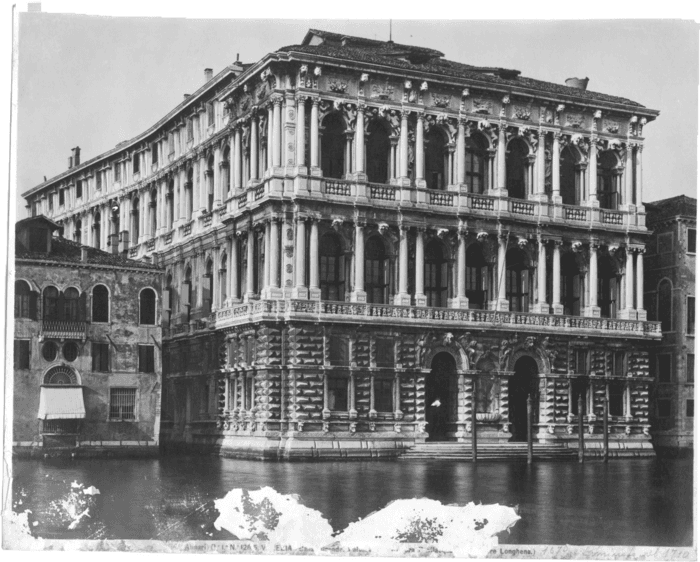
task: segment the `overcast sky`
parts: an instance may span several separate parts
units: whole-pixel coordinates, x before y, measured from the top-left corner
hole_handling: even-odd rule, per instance
[[[65,170],[71,147],[80,146],[83,162],[150,127],[204,81],[204,67],[213,68],[215,75],[239,56],[243,62],[254,62],[280,47],[299,43],[311,27],[378,39],[388,39],[389,21],[331,20],[260,20],[108,17],[43,13],[24,13],[20,15],[18,53],[17,189],[20,193]],[[590,77],[589,90],[625,97],[662,112],[658,119],[645,128],[644,174],[645,202],[681,194],[695,195],[697,178],[698,88],[698,25],[692,22],[676,20],[520,21],[393,21],[393,41],[438,49],[449,59],[470,64],[518,69],[526,76],[562,84],[567,77]],[[25,217],[24,201],[18,195],[17,218]]]

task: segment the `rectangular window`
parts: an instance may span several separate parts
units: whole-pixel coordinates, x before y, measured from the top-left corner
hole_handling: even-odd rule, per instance
[[[82,198],[83,192],[83,181],[81,180],[77,180],[76,183],[76,199],[78,199]]]
[[[329,347],[329,363],[332,365],[349,365],[349,340],[345,337],[335,335],[337,336],[330,336]]]
[[[571,381],[571,413],[574,415],[579,415],[579,410],[578,405],[580,396],[582,403],[582,410],[581,414],[586,415],[587,399],[587,388],[588,384],[586,380],[581,378],[582,379],[575,379]]]
[[[114,165],[114,181],[118,183],[121,179],[121,162],[115,162]]]
[[[97,171],[95,175],[96,181],[96,190],[101,190],[102,186],[102,173],[101,171]]]
[[[696,229],[688,229],[687,231],[688,243],[687,241],[688,253],[696,254]]]
[[[667,418],[671,416],[671,401],[668,399],[657,399],[657,416],[660,418]]]
[[[659,383],[671,383],[672,363],[672,359],[670,354],[661,354],[657,356],[657,379]]]
[[[92,342],[92,370],[98,372],[109,372],[109,343],[104,343]]]
[[[334,378],[328,378],[328,408],[332,411],[348,411],[348,378]]]
[[[695,297],[690,295],[687,299],[687,334],[694,334],[695,322]]]
[[[589,360],[590,354],[589,350],[585,349],[575,349],[575,373],[585,375],[589,374]]]
[[[694,399],[688,399],[686,402],[686,417],[690,418],[694,417]]]
[[[138,345],[138,354],[139,372],[146,373],[151,373],[155,372],[155,345]]]
[[[694,383],[694,354],[687,354],[686,371],[686,382],[690,383]]]
[[[137,153],[133,155],[133,173],[136,174],[140,172],[140,160],[141,156],[140,153]]]
[[[152,164],[157,164],[158,162],[159,155],[158,150],[158,144],[159,143],[155,142],[151,144]]]
[[[29,340],[14,340],[14,369],[30,369],[30,357],[31,353]]]
[[[609,384],[609,416],[624,416],[624,387],[623,383],[615,382]]]
[[[611,359],[612,363],[610,373],[614,376],[618,377],[622,377],[626,375],[626,361],[627,357],[626,352],[622,351],[616,351],[611,354]]]
[[[243,400],[244,410],[250,410],[252,406],[252,398],[251,394],[253,391],[254,386],[252,377],[243,376],[242,380]]]
[[[214,119],[215,115],[214,111],[214,107],[213,103],[207,103],[206,108],[207,118],[207,122],[208,126],[210,126],[214,124]]]
[[[187,140],[189,141],[193,140],[193,121],[192,119],[188,119],[186,124],[187,130]]]
[[[135,420],[136,388],[110,388],[110,403],[109,418],[112,420],[127,420],[131,421]]]
[[[393,412],[393,380],[375,378],[374,383],[374,409],[378,412]]]
[[[389,367],[393,368],[395,364],[395,353],[393,340],[388,338],[377,338],[376,343],[376,367]]]
[[[65,204],[65,191],[64,189],[60,189],[59,192],[59,206],[64,206]]]

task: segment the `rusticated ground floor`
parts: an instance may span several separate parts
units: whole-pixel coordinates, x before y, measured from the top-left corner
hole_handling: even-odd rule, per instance
[[[532,417],[535,442],[578,447],[580,419],[583,423],[583,440],[588,454],[600,454],[603,441],[603,417],[607,399],[610,451],[612,455],[654,454],[649,435],[649,388],[648,355],[643,341],[628,337],[584,337],[485,330],[434,330],[412,327],[280,322],[252,323],[225,330],[191,333],[165,342],[162,444],[167,449],[185,449],[231,456],[265,459],[381,458],[398,456],[417,443],[428,441],[470,442],[475,431],[479,443],[504,444],[527,441],[529,397]]]

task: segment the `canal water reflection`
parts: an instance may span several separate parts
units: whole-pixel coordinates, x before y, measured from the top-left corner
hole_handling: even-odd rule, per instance
[[[184,540],[189,539],[229,539],[234,537],[212,526],[218,514],[212,503],[234,488],[255,489],[268,485],[283,494],[297,494],[304,505],[320,511],[337,531],[398,499],[426,497],[448,504],[493,503],[517,507],[522,518],[509,533],[498,538],[502,544],[539,544],[677,546],[692,546],[692,460],[631,459],[610,461],[607,465],[595,460],[584,463],[485,463],[477,464],[441,461],[417,461],[329,463],[269,463],[201,456],[197,457],[165,457],[155,460],[14,460],[13,505],[16,511],[31,510],[30,527],[35,535],[49,538],[138,539]],[[71,519],[65,515],[72,482],[100,489],[97,505],[75,530],[67,530]]]

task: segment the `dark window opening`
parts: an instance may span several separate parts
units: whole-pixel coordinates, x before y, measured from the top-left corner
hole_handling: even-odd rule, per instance
[[[581,314],[581,294],[582,282],[580,270],[573,254],[567,254],[562,258],[561,269],[561,284],[560,282],[562,303],[564,310],[564,314],[577,316]]]
[[[528,312],[529,308],[529,271],[525,263],[525,257],[522,251],[513,247],[506,253],[506,298],[508,299],[511,312]]]
[[[367,162],[367,174],[369,182],[378,183],[386,183],[389,177],[390,139],[385,127],[378,120],[374,120],[369,124],[368,131],[369,135],[366,146]]]
[[[92,342],[92,370],[98,372],[109,372],[109,343],[104,343]]]
[[[487,297],[486,287],[488,283],[485,279],[488,268],[482,252],[480,248],[477,244],[471,244],[467,250],[466,255],[466,296],[469,300],[469,307],[473,309],[486,309]]]
[[[155,373],[155,345],[144,345],[138,344],[138,364],[139,372],[146,373]]]
[[[378,412],[393,412],[393,381],[390,379],[375,378],[374,383],[374,409]]]
[[[63,356],[66,361],[73,362],[78,356],[79,351],[78,346],[75,342],[68,342],[64,344],[62,351]]]
[[[527,158],[529,154],[528,147],[523,140],[515,139],[509,143],[506,158],[506,186],[509,198],[527,199],[527,186],[526,175],[528,172],[528,163]]]
[[[686,371],[686,381],[689,383],[694,383],[694,354],[687,354]]]
[[[444,248],[442,244],[436,240],[432,240],[427,244],[425,255],[425,293],[427,301],[427,305],[433,307],[446,307],[448,295],[448,270],[449,262],[444,256]]]
[[[78,180],[77,182],[76,180],[76,199],[78,199],[82,198],[83,194],[83,184],[82,180]]]
[[[562,203],[568,205],[575,205],[579,204],[579,187],[577,179],[578,173],[577,166],[580,161],[579,155],[576,149],[568,145],[561,150],[560,163],[560,191],[562,199]]]
[[[319,271],[321,295],[322,300],[341,301],[345,301],[344,262],[344,258],[339,240],[337,236],[329,233],[322,235],[319,246]]]
[[[36,319],[37,311],[37,293],[31,290],[30,286],[24,281],[15,281],[14,314],[15,318],[21,318]]]
[[[44,289],[43,296],[43,320],[59,320],[59,292],[57,288],[53,287],[48,287]]]
[[[609,394],[609,416],[624,416],[624,397],[625,391],[623,383],[610,383],[608,388]]]
[[[688,229],[687,232],[688,241],[687,244],[688,249],[688,253],[696,253],[696,229]]]
[[[432,128],[425,137],[425,175],[426,185],[428,189],[434,189],[438,190],[445,189],[449,180],[448,163],[448,155],[446,150],[444,134],[436,128]]]
[[[688,399],[686,402],[686,417],[690,418],[694,417],[694,399]]]
[[[479,133],[465,139],[465,176],[463,180],[467,187],[469,193],[482,193],[486,191],[487,181],[487,141]]]
[[[604,209],[617,209],[620,202],[618,188],[621,176],[618,169],[619,167],[618,159],[613,151],[604,151],[599,155],[598,162],[598,178],[597,187],[598,191],[597,196],[600,203],[600,207]]]
[[[572,400],[571,407],[571,413],[576,416],[580,414],[584,416],[587,412],[587,396],[588,384],[586,379],[582,378],[572,380],[571,385],[572,385],[571,400]],[[582,405],[582,411],[579,413],[579,399],[581,399]]]
[[[332,411],[348,411],[348,394],[349,382],[347,378],[332,377],[328,379],[328,409]]]
[[[601,312],[601,317],[608,318],[615,318],[617,311],[617,299],[619,287],[618,279],[611,258],[605,257],[600,260],[598,268],[598,302]]]
[[[387,265],[388,261],[386,257],[384,246],[380,238],[375,236],[369,239],[365,248],[365,287],[368,303],[386,304],[388,299],[389,274]]]
[[[345,171],[345,157],[346,143],[345,124],[341,116],[336,113],[332,113],[324,119],[321,148],[321,162],[323,177],[339,179],[343,178]]]
[[[46,362],[50,362],[54,361],[57,357],[58,349],[56,343],[51,341],[48,341],[43,344],[42,349],[42,355]]]
[[[695,324],[695,297],[693,296],[687,298],[687,334],[694,334]]]
[[[29,369],[30,367],[31,351],[30,340],[14,340],[14,369]]]
[[[149,288],[141,290],[140,299],[140,311],[139,324],[155,325],[156,321],[156,296],[154,291]]]
[[[133,155],[133,173],[136,174],[140,172],[140,157],[141,157],[140,153],[137,153]]]
[[[131,421],[135,419],[136,393],[136,388],[110,388],[110,402],[109,417],[113,420],[122,420]]]
[[[376,367],[389,367],[393,368],[395,364],[395,354],[394,341],[389,338],[376,338]]]
[[[98,285],[93,288],[92,311],[92,322],[109,322],[109,293],[107,288],[102,285]]]
[[[349,365],[349,341],[347,337],[335,335],[329,337],[329,363],[332,365]]]

